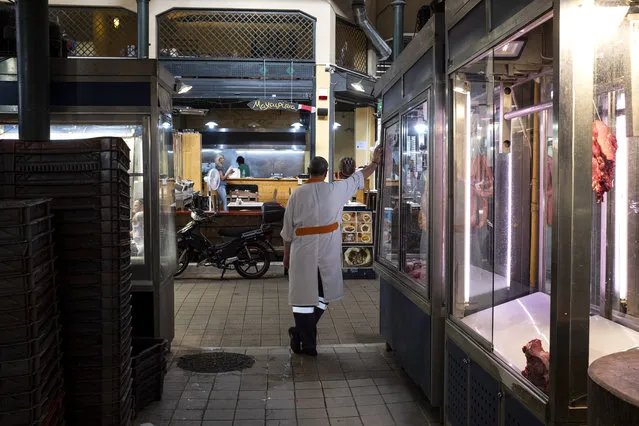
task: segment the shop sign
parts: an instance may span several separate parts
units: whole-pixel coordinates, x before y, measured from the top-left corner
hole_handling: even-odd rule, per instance
[[[296,111],[303,110],[311,112],[315,112],[315,108],[310,106],[300,104],[292,102],[279,100],[267,99],[257,99],[247,104],[252,110],[259,111],[279,110],[284,111]]]

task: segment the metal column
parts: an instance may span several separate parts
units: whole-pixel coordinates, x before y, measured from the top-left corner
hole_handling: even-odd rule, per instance
[[[137,55],[138,59],[144,59],[149,57],[149,0],[137,0],[137,21],[138,25],[137,46]]]
[[[48,141],[50,137],[50,119],[49,114],[50,94],[49,29],[48,0],[33,0],[31,1],[17,1],[16,6],[17,40],[18,73],[19,109],[19,134],[21,140],[42,141]]]
[[[404,27],[404,9],[406,4],[406,0],[394,0],[391,4],[394,9],[394,25],[393,48],[393,60],[397,59],[403,49],[404,45],[403,39]]]

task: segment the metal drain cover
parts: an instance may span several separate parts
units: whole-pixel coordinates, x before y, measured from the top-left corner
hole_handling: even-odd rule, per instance
[[[244,370],[253,366],[255,359],[247,355],[227,352],[208,352],[204,353],[183,356],[179,358],[177,366],[184,370],[200,373],[219,373]]]

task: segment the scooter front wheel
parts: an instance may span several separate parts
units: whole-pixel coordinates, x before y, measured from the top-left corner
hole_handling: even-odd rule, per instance
[[[188,247],[182,248],[178,247],[177,252],[177,269],[174,275],[174,277],[181,275],[185,271],[189,264],[190,260],[190,251]]]
[[[235,263],[235,269],[242,278],[255,279],[262,277],[268,270],[270,266],[270,259],[268,251],[262,245],[254,243],[249,243],[239,249],[236,255],[238,259]]]

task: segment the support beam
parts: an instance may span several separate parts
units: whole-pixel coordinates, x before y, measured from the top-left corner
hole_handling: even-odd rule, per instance
[[[406,1],[404,0],[394,0],[391,4],[394,9],[394,25],[393,48],[393,60],[397,59],[403,49],[404,45],[403,39],[404,29],[404,12]]]
[[[137,47],[137,55],[138,59],[145,59],[149,57],[149,0],[137,0],[137,16],[138,24]]]
[[[19,131],[20,139],[34,141],[48,141],[50,137],[50,119],[49,115],[50,103],[50,60],[48,4],[48,0],[34,0],[30,1],[17,1],[16,6],[18,73],[19,107]]]
[[[328,116],[320,116],[319,111],[314,115],[315,123],[314,129],[315,133],[315,150],[314,155],[324,157],[329,163],[329,170],[328,177],[332,180],[333,165],[332,156],[333,151],[332,147],[333,135],[334,111],[334,94],[331,88],[331,73],[327,71],[324,65],[316,65],[316,79],[315,83],[316,93],[316,105],[317,109],[324,109],[328,110]]]

